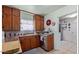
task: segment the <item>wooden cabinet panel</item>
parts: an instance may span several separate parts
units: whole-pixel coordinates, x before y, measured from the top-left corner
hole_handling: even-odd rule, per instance
[[[12,13],[11,12],[11,8],[10,8],[6,6],[2,6],[2,12],[5,14],[7,14],[11,15]]]
[[[35,15],[35,25],[36,31],[40,31],[40,17]]]
[[[21,48],[23,52],[29,50],[40,46],[40,42],[39,35],[35,35],[31,36],[27,36],[18,38],[20,39]]]
[[[26,43],[25,41],[26,46],[26,50],[29,50],[31,48],[30,45],[30,40],[27,38],[25,38],[26,40],[25,39]]]
[[[2,6],[2,30],[5,31],[15,31],[15,30],[19,31],[20,29],[20,11],[18,9],[7,7],[9,6]]]
[[[40,36],[38,35],[36,35],[36,47],[39,47],[40,45]]]
[[[7,15],[7,14],[3,16],[2,23],[2,29],[3,31],[7,31],[11,30],[11,15]],[[6,21],[6,19],[7,19],[7,20]]]
[[[12,9],[13,15],[18,16],[20,16],[20,13],[19,9],[14,8]]]
[[[21,47],[23,52],[26,51],[27,51],[26,44],[25,40],[23,39],[19,42],[21,43]]]
[[[54,49],[54,39],[53,35],[49,35],[47,38],[47,50],[49,51],[53,49]]]
[[[36,28],[35,26],[36,30],[36,31],[40,31],[40,21],[39,20],[34,23],[37,23]]]
[[[41,31],[44,30],[44,18],[42,16],[40,21],[41,25],[40,27]]]
[[[30,37],[31,43],[31,48],[35,48],[40,46],[40,36],[38,35],[34,35],[36,36],[32,36]]]
[[[20,29],[20,17],[18,16],[13,16],[13,23],[12,21],[13,25],[13,31],[19,31]]]
[[[20,41],[21,47],[23,52],[26,51],[30,49],[30,41],[28,37],[20,37]]]
[[[44,17],[39,15],[34,15],[35,23],[36,32],[37,31],[42,31],[44,28]]]
[[[2,8],[2,30],[5,31],[10,31],[12,27],[11,26],[11,22],[12,24],[11,20],[11,16],[12,18],[11,13],[11,8],[4,6]]]
[[[31,36],[30,38],[31,48],[36,48],[36,40],[35,36]]]
[[[13,21],[13,23],[12,21],[13,25],[13,31],[19,31],[20,29],[20,11],[17,9],[14,8],[12,9],[13,13],[12,11],[13,15],[12,17]]]

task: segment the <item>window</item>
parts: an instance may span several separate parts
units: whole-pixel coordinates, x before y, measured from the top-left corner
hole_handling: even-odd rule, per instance
[[[34,30],[33,25],[33,20],[27,20],[21,19],[21,31],[33,31]]]
[[[33,19],[33,15],[26,12],[21,11],[21,18],[20,25],[20,29],[21,31],[25,31],[27,33],[33,33],[34,31],[34,26],[33,21],[34,23]]]

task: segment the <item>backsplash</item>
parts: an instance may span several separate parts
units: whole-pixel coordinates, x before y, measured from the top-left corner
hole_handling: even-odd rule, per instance
[[[2,32],[2,38],[4,42],[4,39],[11,39],[19,36],[31,34],[34,34],[34,31],[31,32],[31,30],[28,34],[28,31],[18,31],[20,32],[16,31],[15,31],[3,32],[5,31]]]

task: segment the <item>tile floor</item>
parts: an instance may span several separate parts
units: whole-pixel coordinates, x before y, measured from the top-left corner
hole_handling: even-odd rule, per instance
[[[76,44],[76,43],[69,41],[70,42],[66,41],[61,41],[61,47],[57,49],[55,49],[51,51],[47,52],[43,50],[43,49],[39,47],[25,52],[22,54],[76,54],[77,53]]]

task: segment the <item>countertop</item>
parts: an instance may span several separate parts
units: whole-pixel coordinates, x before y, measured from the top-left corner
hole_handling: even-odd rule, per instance
[[[19,51],[15,53],[21,53],[22,52],[19,40],[15,40],[17,41],[4,42],[2,44],[2,52],[5,52],[11,50],[18,48],[19,48]]]
[[[25,35],[20,35],[16,37],[18,37],[29,36],[38,35],[40,34],[27,34]]]

